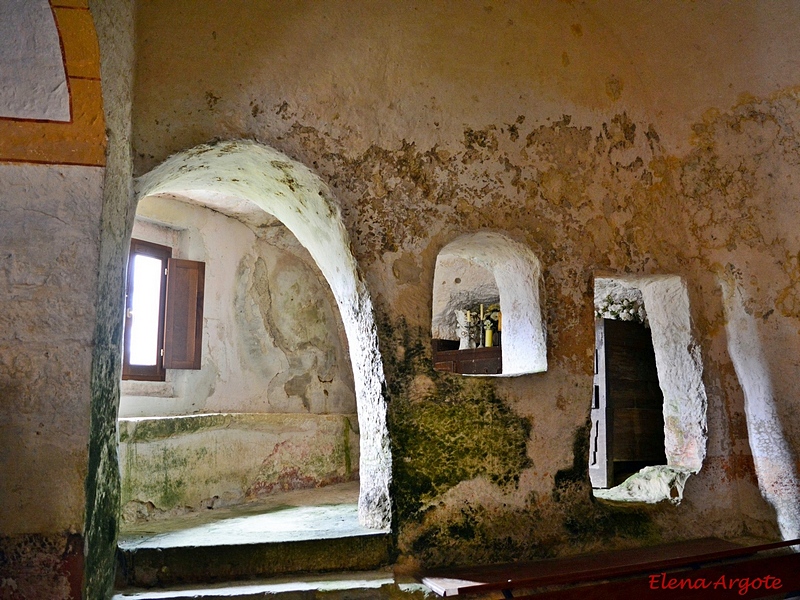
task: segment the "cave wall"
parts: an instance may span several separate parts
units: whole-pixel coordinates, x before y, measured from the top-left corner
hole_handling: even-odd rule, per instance
[[[128,418],[119,420],[122,521],[130,523],[206,509],[242,504],[279,492],[314,488],[356,480],[359,472],[359,445],[357,414],[313,414],[305,413],[218,413],[149,418]]]
[[[271,492],[316,487],[358,478],[358,425],[354,387],[343,327],[329,286],[310,255],[285,226],[259,208],[234,218],[184,197],[149,196],[139,201],[132,237],[173,248],[173,257],[205,262],[203,354],[199,370],[167,370],[165,382],[122,381],[119,417],[122,515],[128,521],[206,507],[240,504]]]
[[[793,2],[686,3],[613,1],[597,4],[504,2],[371,2],[281,3],[232,0],[223,11],[212,3],[120,0],[88,3],[76,0],[54,9],[73,109],[71,122],[32,117],[6,96],[0,114],[0,174],[3,181],[1,294],[10,307],[0,346],[0,379],[4,402],[3,503],[16,508],[2,519],[3,595],[27,597],[102,597],[110,587],[118,496],[115,425],[125,244],[133,221],[132,175],[142,175],[173,154],[212,139],[254,138],[308,166],[327,183],[340,204],[352,247],[377,311],[393,442],[395,511],[401,561],[437,564],[540,556],[687,536],[788,535],[797,532],[796,459],[800,422],[792,403],[797,387],[800,251],[797,177],[800,64],[800,8]],[[708,400],[708,445],[704,467],[687,481],[682,504],[647,508],[594,503],[587,487],[585,463],[593,335],[592,280],[594,276],[677,275],[686,282]],[[429,349],[433,271],[438,250],[465,232],[496,230],[531,248],[543,266],[548,372],[503,380],[464,379],[431,371]],[[0,57],[18,69],[20,53],[5,46]],[[88,576],[81,579],[84,541]]]
[[[763,499],[748,443],[746,402],[727,348],[721,277],[739,281],[764,345],[779,416],[792,449],[798,424],[788,402],[797,383],[792,371],[798,313],[794,298],[798,241],[792,166],[797,162],[797,42],[792,33],[800,14],[792,3],[686,4],[612,2],[600,8],[581,4],[471,3],[456,11],[446,3],[294,5],[239,3],[230,12],[154,1],[139,10],[134,145],[137,172],[145,172],[174,152],[213,138],[257,138],[311,167],[330,185],[339,202],[379,316],[395,453],[394,487],[402,555],[432,563],[493,560],[692,535],[776,535],[776,507]],[[590,502],[585,475],[585,427],[591,398],[593,327],[593,275],[677,275],[686,282],[708,400],[708,447],[704,468],[687,482],[684,501],[677,507],[632,508]],[[433,271],[439,250],[458,235],[483,229],[498,231],[531,248],[543,265],[549,371],[502,381],[467,380],[431,371],[429,348]],[[498,445],[516,449],[497,457],[477,438],[472,446],[456,443],[465,432],[485,421],[506,423]],[[508,522],[526,523],[509,537]]]
[[[0,118],[0,310],[0,393],[4,411],[0,423],[0,500],[4,508],[0,521],[0,598],[80,598],[84,585],[85,545],[92,534],[86,532],[86,480],[89,475],[90,404],[101,232],[99,216],[102,210],[107,147],[101,91],[99,51],[93,20],[86,2],[78,1],[53,7],[45,0],[4,2],[0,10],[2,24]]]

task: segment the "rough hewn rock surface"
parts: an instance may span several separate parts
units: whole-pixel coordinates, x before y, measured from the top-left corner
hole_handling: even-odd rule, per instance
[[[3,501],[16,508],[3,516],[3,551],[12,571],[31,564],[30,591],[2,589],[24,597],[76,597],[57,562],[73,560],[66,541],[83,532],[87,549],[85,595],[99,599],[110,589],[118,499],[115,428],[125,252],[133,217],[131,175],[147,173],[171,156],[212,140],[254,139],[307,169],[343,218],[337,235],[347,249],[357,302],[340,304],[343,322],[364,326],[348,334],[358,395],[358,373],[365,374],[370,404],[388,409],[389,429],[380,417],[360,424],[378,440],[361,459],[384,478],[364,500],[388,521],[390,474],[401,561],[439,564],[540,556],[687,536],[791,535],[798,527],[796,468],[800,420],[794,408],[800,347],[800,178],[800,96],[800,6],[791,0],[687,3],[529,3],[371,2],[281,3],[234,0],[223,10],[215,4],[151,0],[91,2],[100,40],[109,145],[105,183],[98,167],[3,164],[0,294],[9,306],[0,335],[0,377],[5,405]],[[587,417],[591,397],[594,277],[671,275],[685,282],[691,331],[707,400],[707,443],[702,469],[686,481],[681,505],[621,506],[592,500],[586,476]],[[547,372],[509,379],[478,382],[432,371],[430,361],[433,271],[439,250],[462,234],[481,230],[498,232],[530,249],[543,265],[542,299],[547,330]],[[57,151],[68,162],[72,142],[90,139],[89,157],[103,145],[71,129],[65,137],[30,134],[31,148]],[[314,255],[337,297],[332,256]],[[492,453],[480,433],[490,433],[510,452]],[[276,180],[291,188],[294,171],[275,166]],[[5,119],[4,132],[45,127]],[[394,441],[390,470],[388,436]],[[86,129],[100,130],[96,117]]]
[[[798,50],[791,27],[800,17],[789,2],[765,11],[748,2],[725,12],[712,5],[635,10],[625,2],[613,5],[614,20],[577,5],[540,5],[535,14],[521,4],[469,6],[455,13],[439,3],[383,6],[380,18],[356,4],[332,13],[312,6],[294,11],[243,4],[231,13],[193,12],[191,30],[165,26],[183,20],[182,8],[161,1],[138,12],[139,37],[134,142],[138,172],[144,173],[175,152],[212,138],[252,136],[302,162],[327,182],[338,203],[377,312],[392,420],[421,418],[440,401],[469,422],[474,397],[490,397],[530,424],[525,461],[517,464],[518,484],[493,484],[508,467],[493,463],[434,496],[423,515],[403,512],[399,526],[402,553],[435,563],[554,553],[639,538],[745,532],[775,534],[772,509],[761,497],[749,449],[743,395],[727,350],[719,277],[730,268],[741,270],[745,296],[763,335],[774,341],[767,351],[777,398],[791,398],[795,322],[793,257],[799,249],[791,174],[798,104],[792,88],[797,77],[791,58]],[[703,468],[687,482],[680,507],[658,507],[632,516],[591,502],[573,441],[583,436],[591,396],[593,275],[676,275],[686,283],[691,329],[703,367],[702,383],[708,398],[708,440]],[[428,351],[434,264],[440,249],[463,233],[484,229],[501,232],[532,250],[543,265],[548,372],[472,388],[479,383],[431,372]],[[418,465],[416,441],[396,442],[395,474]],[[504,524],[522,515],[527,542],[503,543]],[[798,427],[788,410],[778,409],[790,440]],[[725,39],[709,39],[709,22],[724,23]],[[744,24],[754,22],[769,27],[771,44]],[[396,494],[422,497],[398,484]],[[574,515],[594,515],[595,526]],[[243,57],[232,68],[231,53]]]

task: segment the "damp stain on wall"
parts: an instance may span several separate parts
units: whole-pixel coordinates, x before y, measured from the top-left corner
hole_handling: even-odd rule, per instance
[[[721,260],[738,262],[754,271],[749,280],[751,306],[763,323],[784,331],[797,330],[796,284],[798,241],[777,216],[786,212],[795,223],[795,210],[788,202],[795,190],[789,171],[799,156],[793,143],[798,102],[793,92],[767,100],[749,100],[726,114],[713,113],[695,127],[694,150],[681,159],[667,154],[660,145],[660,134],[651,123],[637,122],[625,112],[610,116],[599,128],[576,124],[569,115],[545,125],[521,116],[516,123],[465,129],[460,146],[420,148],[408,140],[394,151],[373,146],[355,158],[324,133],[296,123],[283,142],[314,163],[340,198],[357,255],[375,289],[378,309],[390,323],[403,323],[412,339],[398,343],[396,330],[382,332],[381,341],[391,399],[392,431],[398,454],[394,476],[416,491],[396,499],[401,522],[401,548],[436,562],[453,555],[452,545],[476,538],[475,531],[512,514],[555,510],[560,529],[536,548],[510,544],[508,553],[546,554],[565,550],[558,540],[577,540],[586,545],[617,539],[653,540],[676,535],[668,529],[681,520],[702,531],[705,508],[635,510],[591,501],[587,484],[560,473],[549,497],[540,496],[524,509],[497,510],[464,502],[436,503],[458,484],[443,474],[427,473],[424,455],[447,451],[447,421],[468,421],[499,397],[500,384],[486,384],[490,395],[474,394],[475,383],[455,383],[429,369],[424,316],[429,309],[433,248],[462,231],[484,228],[505,231],[531,246],[544,262],[549,355],[553,371],[589,375],[591,368],[591,280],[596,271],[627,274],[676,273],[690,281],[694,325],[701,343],[712,409],[740,415],[742,398],[717,342],[721,316],[715,269]],[[728,444],[725,422],[714,424],[710,443],[733,449],[724,486],[739,478],[753,481],[744,446]],[[521,472],[529,466],[523,460],[507,471],[471,470],[468,444],[450,472],[460,482],[474,477],[501,478],[501,472]],[[710,472],[700,474],[697,502],[713,501],[708,492],[719,489]],[[545,389],[532,378],[526,386],[530,398],[521,413],[534,420],[536,397]],[[460,556],[495,559],[507,551],[478,550],[492,538],[488,535]],[[392,274],[400,257],[404,273],[414,271],[414,276],[385,280],[383,262],[390,259]],[[760,499],[749,497],[754,509],[748,528],[769,517]],[[711,521],[727,531],[743,531],[744,525],[723,525],[729,510],[721,507]],[[574,423],[588,410],[588,402],[569,402]],[[423,399],[397,401],[418,386],[425,379]],[[532,441],[525,459],[533,461],[548,445]],[[562,389],[558,397],[575,396],[575,390]],[[720,451],[715,449],[708,457],[716,465]],[[741,426],[730,434],[740,440]],[[413,428],[427,421],[437,426]],[[441,445],[432,448],[426,435]],[[415,382],[405,389],[398,381]]]

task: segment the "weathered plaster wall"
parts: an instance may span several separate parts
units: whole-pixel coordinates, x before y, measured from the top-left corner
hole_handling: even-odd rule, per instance
[[[744,304],[756,318],[790,455],[800,441],[800,422],[790,405],[795,392],[800,302],[795,302],[800,231],[793,170],[800,159],[797,143],[800,7],[793,2],[687,3],[615,1],[598,6],[578,3],[447,3],[239,3],[223,12],[206,5],[155,1],[141,7],[138,18],[137,102],[133,118],[137,171],[144,172],[173,153],[212,138],[255,137],[304,163],[325,179],[340,202],[353,247],[378,311],[391,412],[401,552],[434,563],[512,558],[574,551],[602,544],[632,544],[662,538],[706,535],[777,535],[775,511],[761,496],[750,450],[742,392],[728,350],[718,274],[732,268],[742,273]],[[704,467],[687,483],[682,504],[648,509],[615,507],[591,501],[586,479],[586,422],[591,394],[593,330],[593,274],[676,275],[686,282],[708,400],[708,446]],[[482,229],[502,232],[532,250],[543,266],[548,372],[488,383],[431,372],[429,354],[433,271],[438,250],[460,235]],[[503,418],[511,452],[493,459],[479,443],[465,448],[449,442],[473,424]],[[459,476],[450,479],[436,465],[445,465]]]
[[[3,263],[2,294],[7,300],[2,314],[3,350],[0,356],[3,396],[8,408],[3,417],[2,493],[5,502],[18,508],[0,515],[0,530],[8,534],[51,532],[70,528],[81,531],[83,510],[83,479],[85,475],[85,447],[89,426],[89,409],[85,399],[88,394],[94,312],[95,269],[99,233],[95,216],[99,210],[103,171],[99,168],[16,165],[1,166],[4,185],[2,230]],[[47,491],[55,478],[64,483],[58,500]],[[34,245],[27,243],[32,237],[39,242]]]
[[[736,104],[742,92],[765,97],[791,84],[800,45],[794,34],[798,8],[789,0],[772,3],[768,10],[755,0],[731,6],[721,2],[689,4],[658,0],[643,7],[627,0],[613,0],[598,7],[579,3],[473,2],[456,9],[447,1],[390,3],[340,2],[323,5],[307,2],[288,5],[237,0],[222,15],[200,2],[180,5],[161,0],[142,7],[139,19],[139,85],[149,93],[137,103],[138,154],[145,167],[156,165],[167,153],[190,147],[214,134],[229,138],[232,132],[269,130],[273,139],[296,120],[283,118],[298,114],[298,125],[324,129],[358,155],[374,144],[378,148],[398,148],[403,138],[423,149],[462,138],[465,125],[474,129],[490,124],[513,126],[519,114],[538,121],[555,121],[565,114],[601,125],[604,112],[626,108],[635,119],[670,124],[657,130],[669,152],[690,149],[691,126],[711,107],[724,108]],[[141,144],[146,130],[160,131],[160,142]],[[172,86],[159,86],[158,81],[172,81]]]
[[[1,7],[3,27],[0,60],[3,91],[0,95],[0,155],[3,160],[19,162],[105,166],[106,151],[98,42],[87,0],[75,0],[65,3],[52,3],[45,0],[22,1],[8,0]]]
[[[121,375],[121,348],[124,305],[125,267],[127,262],[128,242],[135,211],[133,190],[131,145],[134,48],[134,0],[92,0],[90,7],[96,26],[100,50],[103,102],[107,141],[107,161],[103,190],[103,206],[100,215],[100,259],[98,264],[97,315],[92,369],[91,414],[88,473],[86,480],[86,501],[85,540],[86,557],[83,596],[87,600],[104,599],[110,595],[115,580],[116,552],[120,493],[118,456],[117,415],[119,404],[119,382]]]
[[[70,102],[68,84],[62,57],[60,37],[53,13],[48,0],[7,0],[0,8],[0,116],[55,121],[70,121]]]
[[[0,517],[0,595],[18,593],[23,597],[79,598],[82,574],[84,507],[84,480],[87,474],[87,444],[89,428],[90,373],[95,312],[99,231],[97,218],[101,205],[103,168],[0,164],[0,179],[4,183],[0,195],[0,246],[2,253],[0,292],[4,307],[0,316],[0,394],[4,408],[0,426],[0,497],[6,509]]]
[[[206,262],[202,369],[198,370],[169,370],[166,383],[123,381],[120,413],[122,417],[190,414],[203,412],[356,413],[355,396],[343,328],[331,291],[312,258],[287,229],[264,211],[249,218],[256,223],[246,223],[190,201],[165,197],[150,197],[140,200],[132,236],[172,247],[174,257]]]

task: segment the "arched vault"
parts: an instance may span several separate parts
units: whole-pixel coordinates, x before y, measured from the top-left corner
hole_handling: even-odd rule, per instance
[[[384,376],[371,300],[350,248],[349,236],[343,224],[339,207],[325,183],[306,167],[274,149],[252,141],[228,141],[210,145],[201,145],[171,157],[136,182],[137,199],[163,194],[178,195],[231,215],[252,211],[254,205],[279,219],[311,254],[329,284],[340,311],[348,342],[355,384],[361,444],[359,515],[360,524],[374,528],[388,527],[391,517],[389,491],[391,475],[391,459],[386,421],[386,403],[382,392]]]

